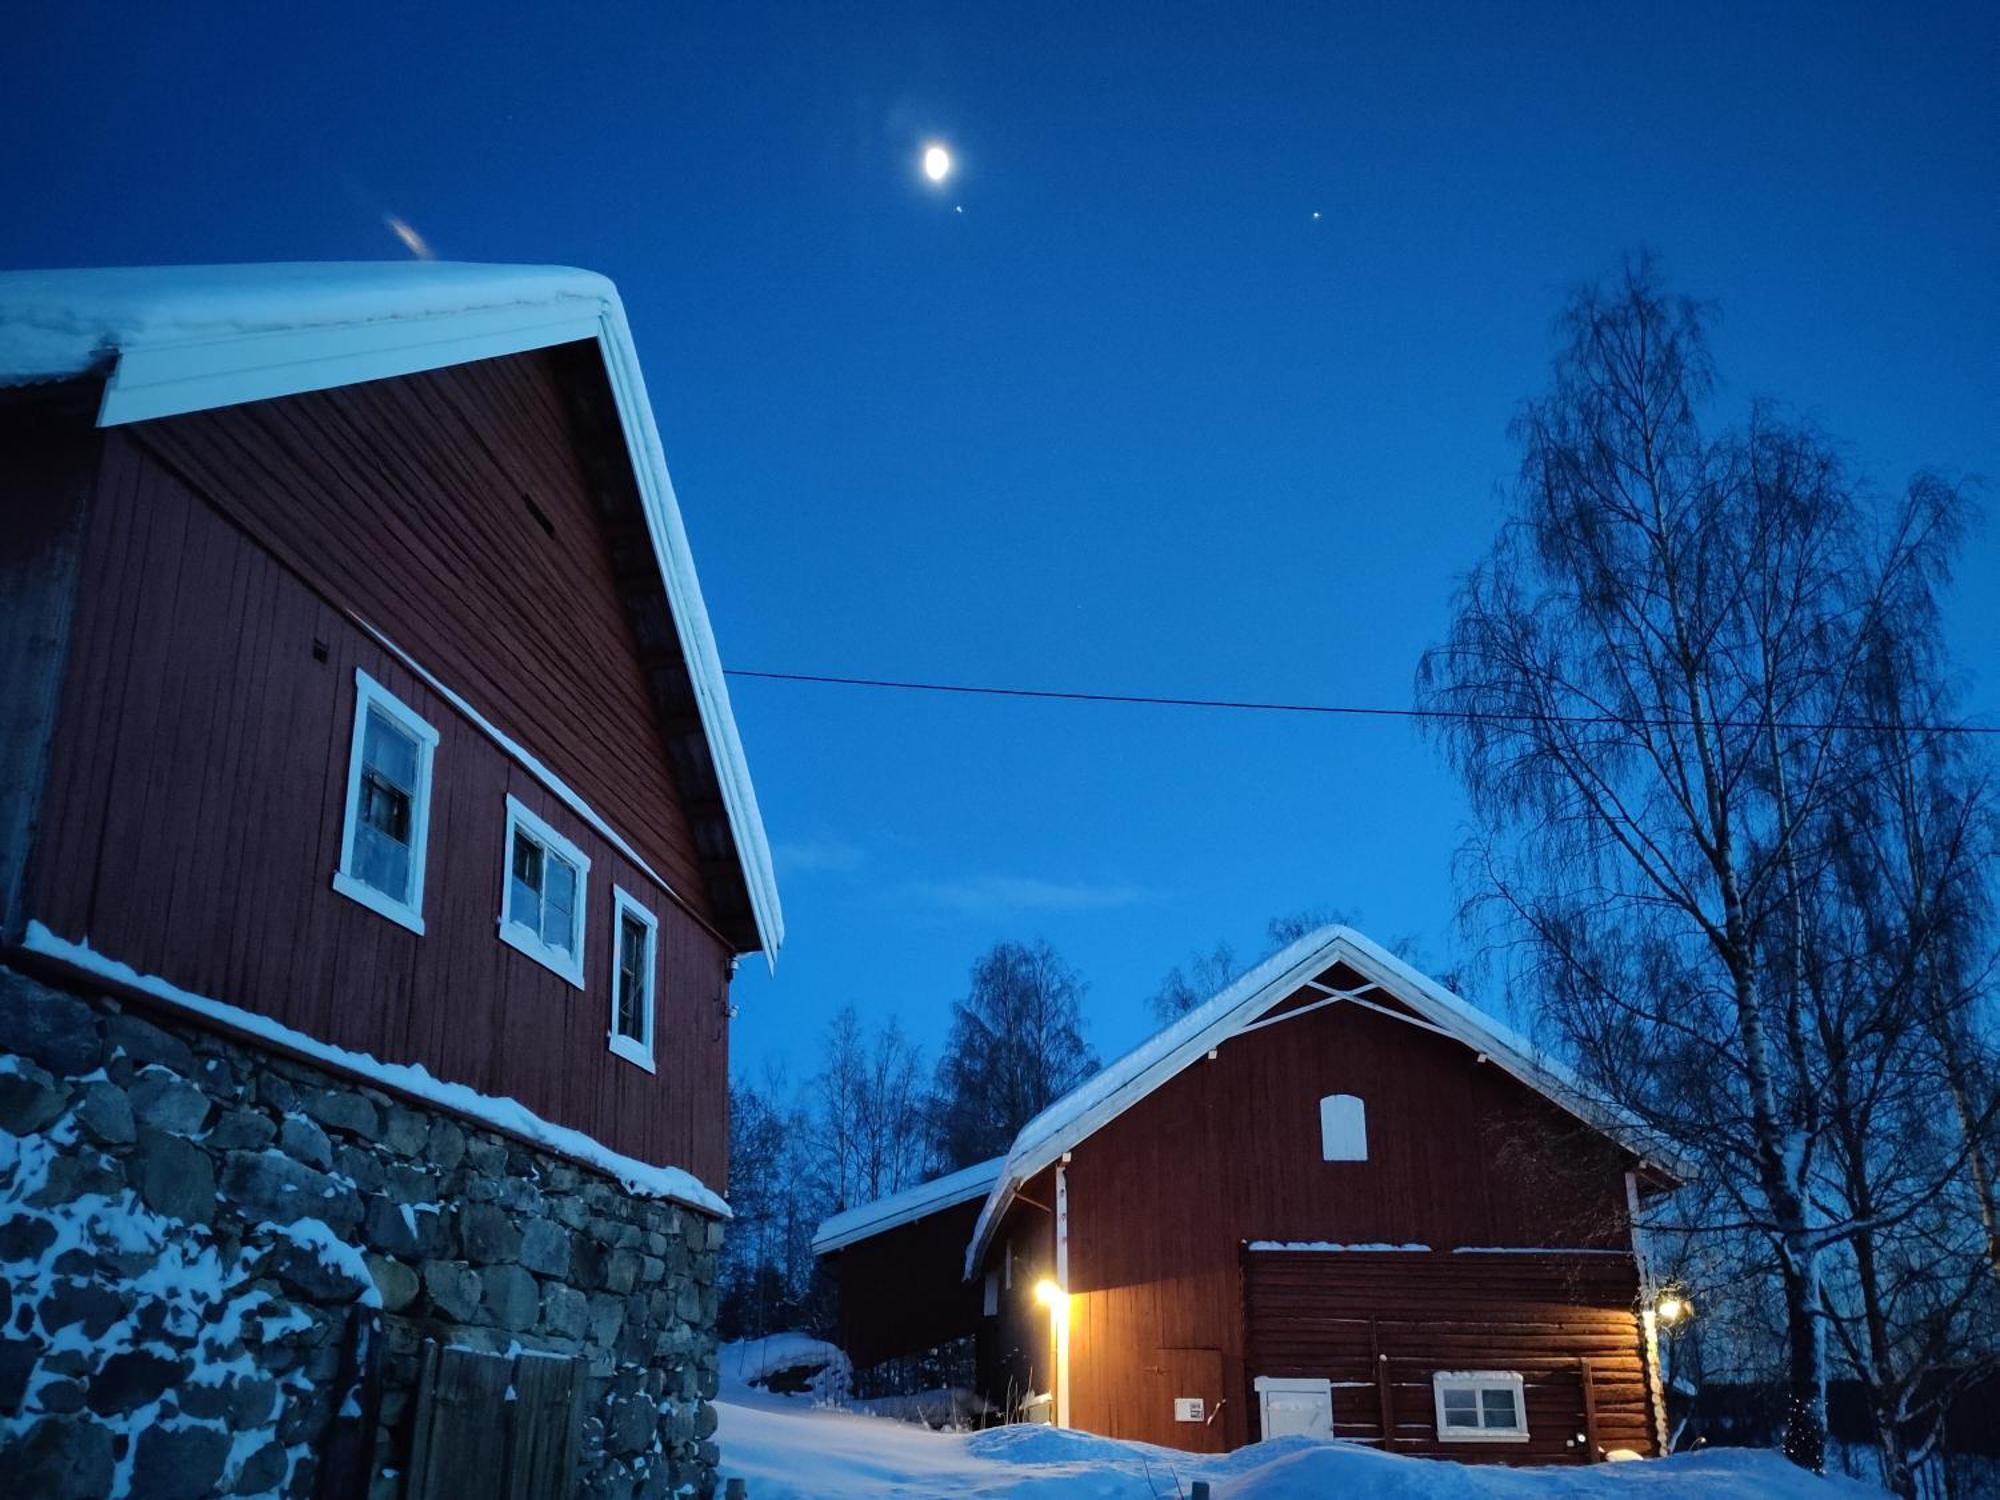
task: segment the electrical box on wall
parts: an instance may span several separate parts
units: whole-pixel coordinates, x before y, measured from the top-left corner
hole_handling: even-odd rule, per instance
[[[1176,1397],[1174,1401],[1174,1417],[1176,1422],[1185,1423],[1201,1423],[1205,1421],[1205,1405],[1204,1398],[1196,1397]]]

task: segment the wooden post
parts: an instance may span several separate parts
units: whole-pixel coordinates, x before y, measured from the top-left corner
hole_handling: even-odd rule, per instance
[[[1601,1456],[1599,1441],[1592,1361],[1589,1357],[1582,1357],[1579,1362],[1580,1366],[1586,1445],[1585,1462],[1596,1463]]]
[[[740,1477],[731,1477],[725,1481],[725,1500],[747,1500],[748,1493],[746,1481]]]
[[[1191,1484],[1191,1493],[1190,1500],[1210,1500],[1210,1486],[1208,1481],[1202,1480],[1194,1480]]]
[[[1378,1322],[1372,1315],[1369,1320],[1370,1344],[1376,1376],[1383,1451],[1392,1451],[1396,1436],[1393,1400],[1389,1379],[1388,1356],[1380,1350]]]

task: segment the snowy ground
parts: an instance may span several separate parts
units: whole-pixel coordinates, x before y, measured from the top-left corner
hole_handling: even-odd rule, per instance
[[[1015,1426],[968,1434],[934,1433],[920,1426],[846,1412],[727,1383],[719,1403],[723,1474],[745,1478],[751,1500],[858,1500],[862,1497],[949,1497],[953,1500],[1167,1500],[1186,1496],[1192,1479],[1210,1480],[1216,1500],[1862,1500],[1882,1494],[1851,1481],[1808,1477],[1772,1453],[1720,1449],[1659,1462],[1525,1470],[1470,1466],[1391,1456],[1305,1438],[1285,1438],[1212,1459],[1044,1427]]]

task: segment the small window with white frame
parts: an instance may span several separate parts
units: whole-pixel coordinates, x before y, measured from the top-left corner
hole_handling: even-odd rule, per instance
[[[614,885],[611,1009],[609,1050],[649,1071],[654,1071],[653,1046],[658,923],[654,916],[621,887]]]
[[[1323,1161],[1367,1161],[1368,1155],[1365,1103],[1360,1097],[1348,1094],[1336,1094],[1322,1097],[1320,1104]]]
[[[425,931],[422,912],[433,765],[439,732],[364,672],[357,669],[355,714],[351,743],[340,861],[332,882],[336,891],[420,935]]]
[[[1433,1378],[1438,1439],[1447,1442],[1523,1442],[1528,1439],[1522,1375],[1507,1371],[1437,1372]]]
[[[589,861],[580,849],[510,794],[507,799],[505,870],[499,935],[502,940],[547,967],[579,989],[584,988],[583,942]]]

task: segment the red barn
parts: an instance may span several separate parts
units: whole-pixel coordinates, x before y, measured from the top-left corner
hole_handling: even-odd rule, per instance
[[[307,1240],[366,1278],[298,1271],[286,1288],[335,1320],[380,1302],[387,1339],[316,1330],[325,1359],[284,1365],[334,1382],[344,1339],[358,1407],[380,1411],[378,1453],[420,1493],[568,1485],[544,1463],[585,1415],[605,1427],[582,1492],[616,1488],[658,1461],[698,1488],[712,1475],[714,1260],[726,1211],[729,982],[737,959],[783,939],[770,857],[691,555],[620,298],[604,278],[571,269],[385,264],[86,271],[0,275],[0,702],[0,1052],[30,1084],[23,1118],[81,1156],[67,1176],[156,1219],[179,1253],[216,1253],[258,1287]],[[32,1400],[0,1421],[0,1468],[55,1444],[87,1469],[102,1439],[89,1414]],[[446,1389],[493,1420],[466,1448],[424,1414]],[[568,1354],[520,1374],[454,1360],[457,1350]],[[50,1269],[24,1260],[15,1285],[18,1322],[44,1336],[23,1300]],[[42,1194],[21,1207],[56,1235],[69,1205]],[[317,1442],[341,1421],[287,1417],[287,1442]],[[136,1268],[99,1289],[143,1301]],[[189,1345],[180,1378],[197,1379],[209,1352]],[[449,1356],[418,1370],[424,1340]]]
[[[1289,1432],[1319,1433],[1399,1452],[1507,1462],[1591,1461],[1613,1451],[1660,1452],[1663,1416],[1643,1246],[1633,1219],[1641,1197],[1673,1185],[1673,1166],[1505,1028],[1356,932],[1336,926],[1301,938],[1024,1126],[1006,1158],[828,1221],[815,1243],[839,1289],[841,1326],[861,1365],[955,1338],[977,1338],[980,1393],[994,1408],[1116,1437],[1213,1452]]]

